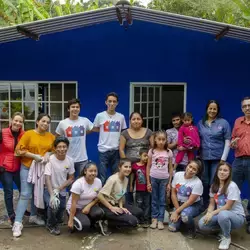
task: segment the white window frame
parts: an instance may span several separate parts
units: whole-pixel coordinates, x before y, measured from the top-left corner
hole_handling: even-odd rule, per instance
[[[166,86],[164,85],[171,86],[175,85],[180,86],[184,86],[184,94],[183,107],[183,111],[186,112],[186,108],[187,92],[187,83],[183,82],[130,82],[130,100],[129,107],[130,115],[133,111],[134,113],[134,88],[137,87],[147,87],[162,86]],[[161,115],[161,97],[160,99],[160,104],[159,111]],[[161,116],[160,114],[159,122],[160,126],[162,125],[161,122]],[[143,103],[140,99],[140,102],[137,102],[141,104],[140,105]],[[153,113],[155,112],[153,109]],[[148,110],[147,111],[148,113]]]
[[[68,100],[64,100],[64,84],[75,84],[76,88],[76,94],[75,98],[78,98],[78,82],[76,81],[0,81],[0,87],[2,83],[3,84],[9,84],[8,87],[8,101],[9,107],[11,107],[11,103],[22,103],[22,110],[24,110],[24,103],[34,103],[33,101],[17,100],[11,100],[10,95],[10,84],[24,84],[22,85],[29,84],[48,84],[48,101],[39,101],[38,98],[38,88],[35,89],[35,120],[25,119],[25,122],[33,122],[35,123],[36,118],[38,115],[38,103],[49,104],[58,103],[62,103],[62,119],[64,119],[64,104],[68,104]],[[50,89],[50,84],[60,84],[62,87],[62,101],[52,101],[50,100],[51,96],[50,93],[51,87]],[[9,112],[9,120],[7,119],[0,119],[0,123],[2,121],[10,121],[11,117],[11,112]],[[57,123],[61,121],[62,120],[53,120],[50,122]],[[48,114],[50,114],[50,105],[48,105]],[[24,89],[22,87],[22,98]],[[51,126],[49,126],[49,131],[51,130]],[[2,102],[6,102],[1,100],[0,100]]]

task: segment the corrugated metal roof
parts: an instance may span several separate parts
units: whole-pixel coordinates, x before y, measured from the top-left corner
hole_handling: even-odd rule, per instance
[[[239,39],[245,41],[250,42],[250,29],[248,28],[240,27],[223,23],[220,23],[208,20],[186,16],[165,12],[137,7],[132,6],[131,9],[133,20],[139,20],[154,23],[183,28],[212,34],[215,36],[227,28],[230,30],[224,36]],[[75,14],[43,20],[19,25],[21,27],[40,36],[51,33],[54,33],[79,28],[86,26],[117,20],[116,9],[115,7],[108,7],[110,8],[101,9]],[[0,43],[8,42],[28,38],[17,31],[17,26],[12,26],[10,27],[0,29]]]

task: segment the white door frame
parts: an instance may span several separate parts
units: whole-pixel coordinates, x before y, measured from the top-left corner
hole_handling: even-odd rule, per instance
[[[134,110],[134,87],[138,87],[147,86],[147,87],[152,86],[157,86],[161,85],[161,86],[165,85],[169,85],[174,86],[172,85],[184,86],[184,94],[183,107],[183,111],[186,112],[186,108],[187,92],[187,83],[183,82],[130,82],[130,97],[129,110],[129,114],[131,114]]]

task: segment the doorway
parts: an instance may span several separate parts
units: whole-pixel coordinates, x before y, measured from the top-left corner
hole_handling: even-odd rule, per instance
[[[156,131],[160,129],[164,129],[165,130],[171,127],[171,119],[172,113],[177,112],[182,113],[186,111],[186,83],[131,83],[130,88],[130,113],[135,111],[139,112],[143,115],[144,119],[144,126],[151,129],[152,131]]]

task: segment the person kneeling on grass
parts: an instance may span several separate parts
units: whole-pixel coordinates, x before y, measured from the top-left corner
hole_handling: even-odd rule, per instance
[[[103,210],[105,214],[105,218],[108,222],[109,227],[123,228],[134,227],[138,226],[138,218],[142,218],[140,217],[143,216],[143,211],[139,208],[125,203],[125,194],[127,189],[128,183],[128,177],[131,172],[131,161],[125,158],[121,158],[119,165],[119,172],[110,176],[103,188],[99,191],[98,198],[101,204],[100,206]]]
[[[98,201],[97,197],[99,190],[103,187],[100,179],[96,177],[98,172],[96,164],[90,161],[89,161],[84,168],[81,173],[79,178],[73,183],[71,190],[71,195],[68,201],[66,210],[69,216],[68,227],[72,230],[77,229],[78,231],[89,230],[91,226],[93,226],[98,222],[99,229],[103,235],[106,235],[105,229],[103,227],[102,219],[104,215],[103,210],[97,205]]]
[[[244,209],[242,205],[240,195],[240,191],[236,183],[232,181],[232,168],[230,164],[222,162],[218,166],[211,186],[210,195],[210,203],[206,215],[199,220],[199,228],[204,231],[220,230],[220,241],[219,249],[224,250],[228,250],[231,243],[231,230],[240,228],[245,222],[245,214]]]
[[[66,155],[69,144],[69,140],[65,137],[57,137],[54,142],[55,154],[51,155],[49,161],[45,167],[45,178],[46,186],[44,192],[44,201],[46,206],[47,212],[47,224],[46,226],[50,233],[56,235],[60,235],[60,230],[58,225],[63,222],[63,215],[66,208],[66,189],[74,180],[74,172],[75,172],[73,159]]]

